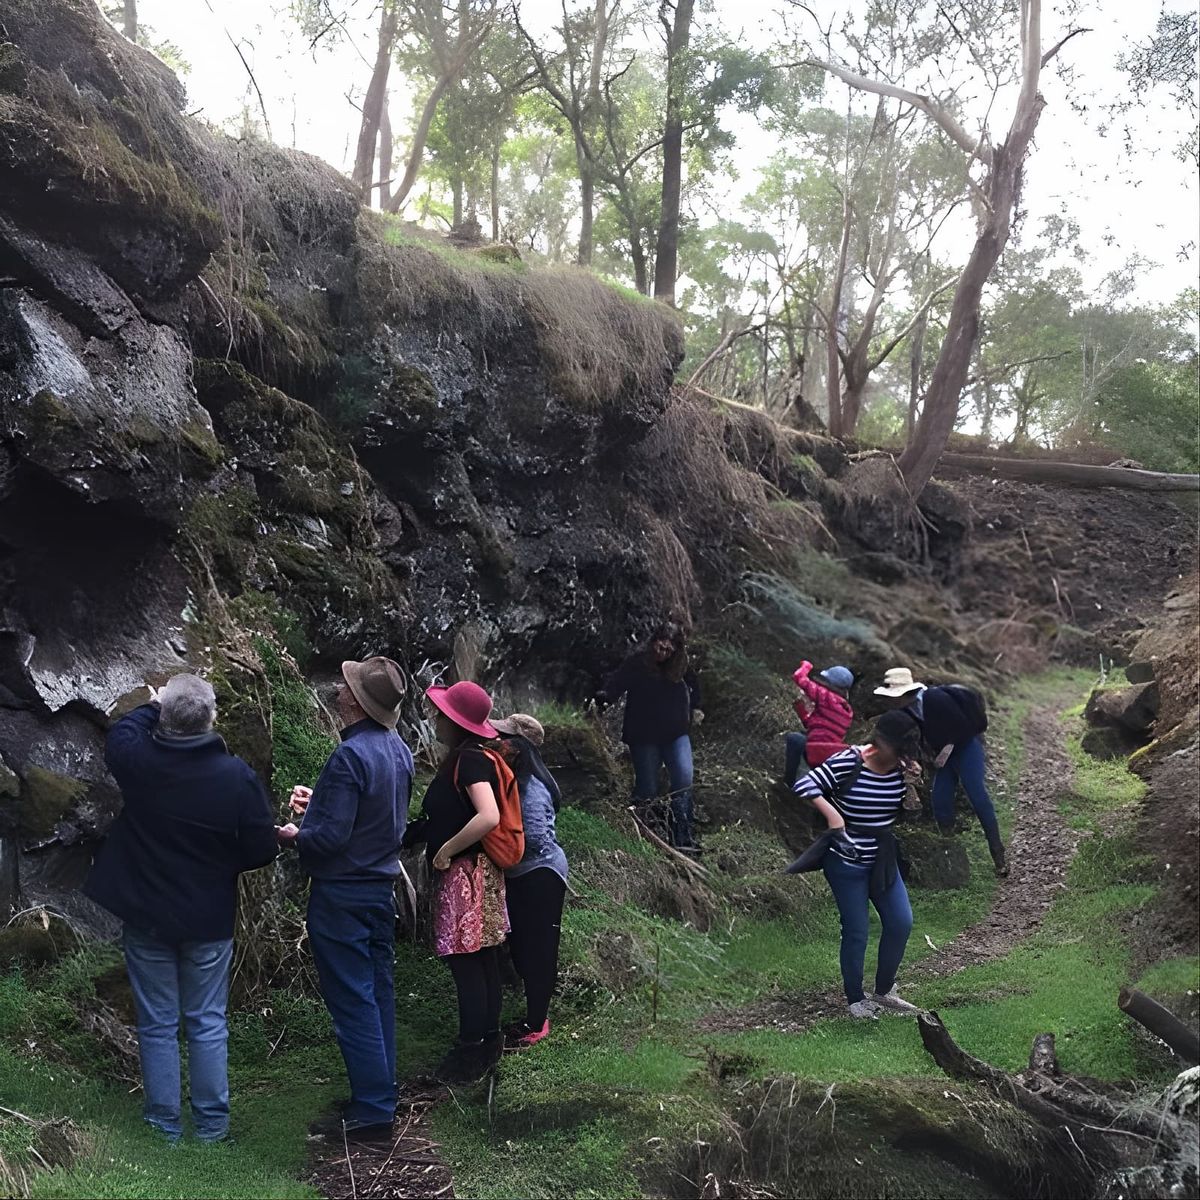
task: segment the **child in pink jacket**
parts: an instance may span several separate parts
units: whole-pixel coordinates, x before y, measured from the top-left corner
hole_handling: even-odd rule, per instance
[[[833,666],[819,673],[815,679],[811,677],[813,664],[805,659],[793,674],[793,679],[803,693],[794,706],[804,728],[803,732],[793,732],[786,735],[785,781],[790,788],[803,770],[819,765],[832,754],[846,748],[845,739],[854,717],[854,711],[847,698],[854,681],[853,673],[844,666]]]

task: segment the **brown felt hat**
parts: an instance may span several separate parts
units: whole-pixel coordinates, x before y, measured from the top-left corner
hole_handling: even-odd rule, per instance
[[[369,717],[388,728],[395,729],[399,720],[400,707],[406,688],[401,668],[392,660],[382,656],[375,656],[360,662],[351,660],[343,662],[341,668],[342,675],[356,700]]]
[[[542,724],[531,715],[522,713],[515,713],[503,719],[490,722],[498,732],[512,736],[522,736],[535,746],[540,746],[544,743],[545,733]]]

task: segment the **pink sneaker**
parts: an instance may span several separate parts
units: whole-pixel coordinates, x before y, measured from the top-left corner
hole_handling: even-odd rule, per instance
[[[512,1051],[518,1051],[530,1048],[548,1036],[550,1032],[550,1025],[548,1018],[538,1030],[531,1030],[522,1022],[518,1029],[514,1030],[508,1039],[506,1048]]]

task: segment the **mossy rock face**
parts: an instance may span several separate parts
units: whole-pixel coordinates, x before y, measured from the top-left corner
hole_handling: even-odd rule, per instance
[[[566,803],[590,809],[615,803],[624,804],[629,793],[629,786],[602,728],[597,722],[586,720],[576,723],[546,723],[543,756],[559,783]]]
[[[971,876],[970,863],[960,838],[944,836],[931,828],[902,828],[899,832],[900,843],[909,863],[908,884],[933,891],[954,890],[967,886]]]
[[[39,967],[51,965],[78,948],[78,938],[64,920],[47,914],[45,922],[37,914],[0,930],[0,967],[5,968],[16,966]]]
[[[26,769],[21,797],[20,828],[25,838],[34,839],[50,836],[58,823],[72,812],[76,805],[89,792],[89,784],[38,766],[31,766]]]

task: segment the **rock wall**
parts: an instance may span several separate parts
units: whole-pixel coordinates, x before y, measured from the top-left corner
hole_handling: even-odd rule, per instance
[[[221,692],[222,722],[235,747],[268,775],[281,738],[271,707],[279,687],[329,671],[341,658],[388,652],[423,683],[444,672],[480,675],[506,696],[579,699],[662,613],[689,612],[736,647],[757,628],[756,657],[781,670],[797,653],[851,655],[868,672],[901,657],[928,671],[983,676],[996,667],[995,631],[971,632],[1008,617],[1019,570],[989,588],[970,547],[973,502],[937,484],[927,493],[924,544],[900,536],[893,511],[852,499],[838,483],[847,459],[838,445],[741,410],[720,411],[670,391],[684,345],[674,313],[575,270],[529,268],[503,247],[455,248],[361,207],[340,174],[304,154],[221,136],[183,115],[183,89],[163,64],[110,29],[91,0],[7,0],[0,20],[0,912],[24,892],[69,899],[119,801],[101,760],[108,713],[135,702],[142,684],[188,665],[209,671]],[[746,676],[733,652],[713,680],[730,679],[730,731],[737,731]],[[407,726],[421,732],[417,686]],[[1045,635],[1028,621],[1028,645]]]

